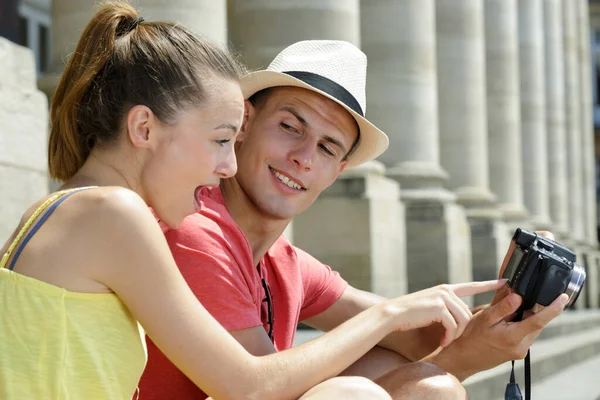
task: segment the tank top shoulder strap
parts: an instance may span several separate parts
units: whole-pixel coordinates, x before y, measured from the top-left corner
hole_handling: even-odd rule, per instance
[[[80,191],[95,188],[97,186],[90,186],[64,190],[57,192],[41,204],[32,214],[20,230],[17,235],[0,261],[0,269],[7,267],[10,270],[12,270],[16,261],[26,244],[41,226],[54,211],[60,203],[70,196]],[[8,261],[20,241],[21,243],[11,261],[10,265],[7,266]],[[47,209],[47,211],[41,218],[37,218]],[[35,223],[35,224],[31,230],[28,229]]]

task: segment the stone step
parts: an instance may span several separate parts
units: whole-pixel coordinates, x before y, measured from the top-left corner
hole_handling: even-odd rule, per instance
[[[600,310],[596,309],[592,310],[588,309],[589,310],[569,311],[565,312],[557,318],[549,323],[539,336],[537,341],[548,339],[560,335],[568,334],[576,331],[580,331],[596,327],[600,327]]]
[[[578,330],[574,327],[572,332],[547,339],[536,341],[531,350],[531,374],[532,384],[536,385],[551,376],[570,367],[576,366],[587,360],[600,355],[600,327]],[[493,369],[475,375],[464,382],[466,388],[472,400],[502,398],[510,373],[510,363],[506,363]],[[515,368],[516,377],[523,391],[523,361],[517,361]],[[572,385],[570,381],[564,381],[564,385]],[[543,397],[535,397],[543,400]]]
[[[572,392],[583,397],[562,396],[562,399],[587,400],[600,400],[600,395],[587,395],[600,387],[597,377],[595,381],[589,379],[589,368],[600,378],[600,367],[594,362],[600,355],[600,310],[580,310],[566,312],[550,323],[544,330],[532,347],[532,397],[537,400],[546,399],[545,395],[548,391],[552,392],[552,387],[564,386],[563,391],[574,385],[578,385],[577,391]],[[506,363],[493,369],[479,373],[465,381],[465,385],[472,400],[502,399],[510,373],[510,363]],[[296,334],[294,346],[313,339],[324,333],[310,329],[299,329]],[[523,374],[524,361],[517,361],[515,369],[517,379],[524,395]],[[574,374],[586,370],[586,374],[581,373],[581,379],[564,378],[573,375],[562,375],[562,372]]]
[[[532,385],[532,399],[541,400],[600,400],[600,386],[599,382],[600,374],[600,355],[597,355],[582,362],[555,373],[539,382]],[[498,400],[502,400],[501,396]]]

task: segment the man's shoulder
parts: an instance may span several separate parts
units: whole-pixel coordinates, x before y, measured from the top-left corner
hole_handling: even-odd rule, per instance
[[[185,218],[182,224],[176,229],[170,229],[165,231],[165,236],[171,247],[175,244],[198,249],[217,246],[226,248],[237,247],[245,248],[248,246],[247,239],[228,211],[225,205],[214,199],[203,195],[200,200],[201,210]]]
[[[312,267],[316,265],[322,265],[321,262],[305,251],[295,246],[283,235],[281,235],[269,250],[267,254],[271,262],[279,268],[284,268],[288,269],[293,268]]]

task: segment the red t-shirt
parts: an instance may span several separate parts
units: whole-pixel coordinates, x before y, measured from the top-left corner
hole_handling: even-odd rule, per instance
[[[305,252],[295,247],[283,236],[277,240],[260,262],[258,268],[254,266],[251,248],[245,236],[225,207],[223,198],[219,189],[203,190],[200,202],[202,211],[187,218],[178,230],[166,230],[165,235],[180,271],[194,293],[208,311],[228,330],[238,330],[262,325],[269,331],[266,297],[261,278],[266,280],[270,291],[272,305],[274,345],[277,350],[284,350],[292,347],[297,323],[325,310],[335,303],[347,287],[347,283],[335,272]],[[203,393],[159,351],[148,338],[148,363],[140,383],[140,400],[187,399],[203,399],[207,396]]]

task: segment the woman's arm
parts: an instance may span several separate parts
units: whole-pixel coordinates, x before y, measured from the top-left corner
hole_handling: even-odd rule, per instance
[[[89,239],[94,242],[91,258],[96,260],[92,272],[97,280],[117,293],[146,330],[149,336],[177,367],[210,396],[223,399],[253,398],[270,399],[296,398],[316,384],[338,374],[359,358],[395,329],[412,329],[417,325],[440,321],[450,328],[454,325],[459,335],[468,321],[460,306],[443,304],[450,296],[447,288],[432,290],[413,299],[409,294],[404,301],[395,300],[371,308],[344,323],[324,336],[295,348],[263,357],[253,357],[219,325],[197,300],[181,276],[159,227],[145,203],[135,193],[116,188],[112,196],[105,196],[84,219],[85,231],[94,234]],[[407,305],[414,302],[420,306],[414,307]]]
[[[392,328],[385,322],[391,320],[379,309],[374,309],[349,322],[346,326],[322,339],[285,352],[263,357],[255,357],[246,352],[201,305],[186,284],[175,263],[158,224],[144,202],[132,192],[116,188],[112,195],[99,198],[93,210],[86,214],[77,231],[90,232],[90,260],[95,260],[92,269],[95,278],[118,294],[152,339],[177,367],[209,395],[221,399],[258,398],[296,398],[313,386],[329,377],[335,376],[375,345]]]

